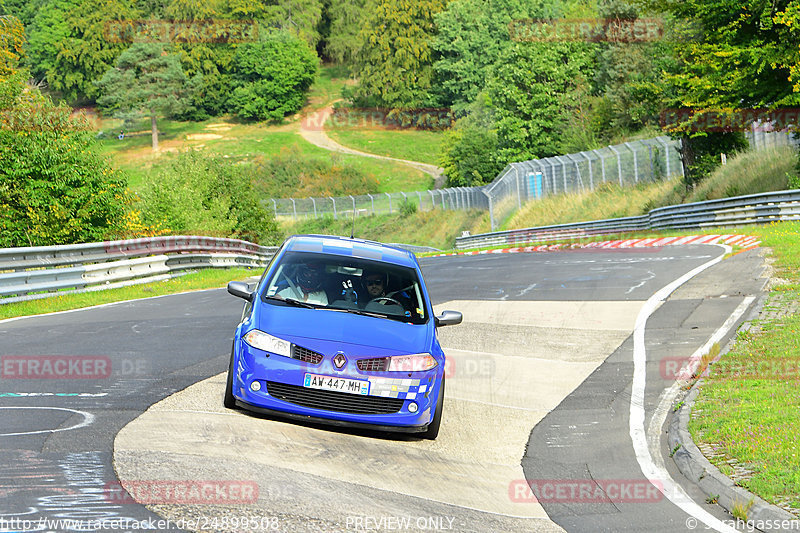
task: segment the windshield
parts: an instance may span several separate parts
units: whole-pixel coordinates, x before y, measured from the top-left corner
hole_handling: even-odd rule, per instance
[[[417,324],[425,324],[429,318],[416,270],[409,268],[376,261],[314,253],[287,252],[268,280],[262,293],[263,300],[276,305],[295,305],[301,301],[305,306],[382,317]]]

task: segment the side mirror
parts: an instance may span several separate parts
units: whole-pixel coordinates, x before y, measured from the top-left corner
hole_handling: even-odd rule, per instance
[[[461,324],[463,317],[461,312],[447,310],[443,311],[441,315],[435,317],[435,323],[437,327],[441,326],[454,325]]]
[[[249,286],[247,283],[239,281],[230,281],[227,286],[227,290],[231,295],[239,297],[244,299],[248,301],[252,301],[254,293],[250,291]]]

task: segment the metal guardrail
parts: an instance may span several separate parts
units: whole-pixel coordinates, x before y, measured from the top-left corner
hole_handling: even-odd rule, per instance
[[[657,208],[642,216],[503,231],[460,237],[456,239],[456,249],[478,248],[487,246],[524,244],[576,238],[651,230],[676,229],[694,229],[761,224],[779,221],[791,221],[800,220],[800,190],[789,190],[743,196]]]
[[[175,236],[113,241],[60,246],[26,247],[0,249],[0,304],[27,299],[41,298],[62,294],[55,291],[109,288],[170,278],[187,270],[202,268],[264,267],[276,251],[278,247],[265,247],[242,240],[195,236]]]

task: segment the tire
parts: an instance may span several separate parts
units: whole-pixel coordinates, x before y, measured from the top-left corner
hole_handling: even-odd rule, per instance
[[[225,408],[232,409],[236,408],[235,398],[232,391],[233,387],[234,371],[234,357],[233,350],[232,348],[231,355],[227,374],[226,385],[223,400],[223,404]]]
[[[426,431],[421,434],[422,438],[430,440],[434,440],[438,437],[441,421],[443,408],[445,388],[445,379],[443,375],[441,383],[434,416]]]

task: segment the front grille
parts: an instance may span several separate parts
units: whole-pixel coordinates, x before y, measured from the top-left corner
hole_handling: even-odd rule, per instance
[[[357,360],[357,365],[358,369],[362,371],[375,372],[380,372],[388,370],[390,360],[389,357],[383,357],[377,358],[361,359]]]
[[[319,353],[313,351],[293,344],[292,351],[292,358],[293,358],[312,364],[318,364],[323,360],[323,355]]]
[[[267,381],[267,392],[274,398],[306,407],[346,413],[361,414],[389,414],[399,412],[403,405],[404,400],[396,398],[390,398],[350,394],[341,392],[312,389],[299,386]]]

